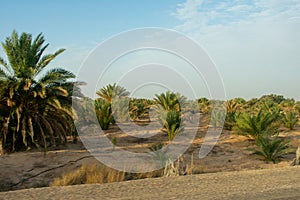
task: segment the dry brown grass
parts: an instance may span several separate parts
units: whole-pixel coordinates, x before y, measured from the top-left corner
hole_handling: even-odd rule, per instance
[[[51,186],[65,186],[69,185],[88,184],[98,184],[115,182],[119,182],[129,180],[135,180],[139,179],[150,178],[161,177],[163,171],[159,170],[151,172],[143,173],[129,173],[116,170],[108,167],[104,165],[90,164],[89,165],[85,164],[80,167],[80,168],[55,179],[50,185]]]
[[[91,165],[83,165],[78,169],[72,172],[66,174],[59,178],[57,178],[49,185],[52,186],[65,186],[70,185],[85,184],[106,183],[116,182],[123,181],[125,178],[125,172],[121,172],[110,168],[103,165],[99,165],[93,164]]]

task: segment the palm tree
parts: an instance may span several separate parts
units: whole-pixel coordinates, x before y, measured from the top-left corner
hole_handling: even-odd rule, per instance
[[[124,88],[125,87],[119,86],[115,83],[112,85],[110,84],[102,88],[98,91],[95,93],[98,95],[102,98],[106,100],[110,103],[114,97],[125,97],[129,96],[129,92]]]
[[[186,97],[183,96],[177,93],[178,94],[168,91],[166,93],[162,93],[159,95],[155,94],[156,98],[154,98],[154,102],[156,105],[156,109],[158,113],[158,117],[159,121],[163,126],[163,130],[167,133],[170,141],[172,141],[175,137],[175,136],[183,131],[182,120],[182,110],[186,104]]]
[[[211,110],[212,105],[211,107],[211,101],[209,99],[205,98],[201,98],[197,100],[199,101],[198,102],[200,110],[201,113],[205,113],[206,114],[210,112]]]
[[[165,92],[167,93],[161,93],[160,95],[156,94],[154,99],[154,103],[156,103],[159,108],[162,109],[166,111],[174,110],[179,111],[181,111],[182,107],[184,106],[186,102],[186,98],[183,96],[179,94],[174,93],[169,91]]]
[[[245,113],[241,113],[236,122],[236,126],[234,128],[237,132],[239,134],[243,135],[248,136],[253,139],[255,139],[262,135],[263,132],[267,132],[272,135],[273,134],[277,131],[279,127],[278,123],[279,119],[279,113],[275,113],[265,112],[262,110],[260,110],[257,115],[252,115],[248,113],[244,112]]]
[[[242,107],[243,103],[246,101],[241,98],[234,98],[236,99],[232,99],[225,102],[226,108],[226,117],[224,123],[224,127],[228,130],[232,130],[236,123],[236,118],[239,113],[238,114],[238,110]]]
[[[237,111],[240,107],[240,103],[234,99],[230,99],[232,100],[229,100],[225,102],[226,108],[227,113],[233,113]]]
[[[150,117],[149,114],[150,108],[153,103],[151,100],[147,99],[131,99],[129,103],[130,104],[129,107],[130,116],[134,121],[138,119],[149,119],[150,121]]]
[[[98,121],[100,125],[103,130],[108,130],[110,123],[111,122],[113,117],[112,115],[111,108],[111,104],[105,100],[101,98],[99,98],[95,100],[95,105],[96,115],[98,119]]]
[[[286,141],[282,138],[280,138],[278,137],[279,133],[277,133],[273,136],[270,136],[269,133],[265,132],[262,135],[256,139],[256,145],[258,149],[253,149],[254,153],[260,156],[265,157],[263,158],[267,161],[272,161],[273,163],[277,163],[282,156],[287,153],[287,151],[289,147],[289,141]]]
[[[125,88],[114,83],[113,85],[110,84],[104,87],[103,87],[98,91],[95,93],[101,98],[108,102],[110,109],[108,110],[112,113],[109,113],[113,116],[117,116],[120,108],[117,108],[121,106],[123,100],[123,104],[125,101],[128,102],[127,99],[129,95],[129,93]],[[111,117],[111,123],[115,125],[115,121],[114,117]],[[120,113],[124,116],[130,115],[127,113]],[[114,110],[112,108],[112,104],[114,104],[115,105]],[[124,110],[126,111],[125,107],[122,108],[123,112]],[[129,107],[129,102],[128,105],[122,105]]]
[[[290,128],[288,129],[293,130],[295,126],[298,122],[298,119],[296,113],[292,111],[288,111],[283,115],[282,122],[283,120],[283,124],[286,128]]]
[[[164,113],[163,122],[165,128],[168,135],[169,141],[172,141],[176,136],[177,135],[183,132],[184,128],[182,124],[181,123],[181,116],[180,112],[179,112],[175,110],[171,110]]]
[[[65,50],[61,49],[52,54],[43,55],[49,44],[44,45],[45,40],[41,33],[33,40],[31,34],[23,33],[19,36],[17,32],[13,31],[12,35],[1,44],[8,59],[8,63],[2,58],[0,58],[0,103],[6,110],[6,114],[3,116],[1,136],[3,141],[3,147],[8,151],[12,151],[31,147],[33,145],[39,147],[43,145],[45,149],[49,145],[56,146],[56,139],[61,143],[66,142],[66,135],[71,132],[72,127],[73,115],[71,111],[71,105],[70,96],[68,92],[73,87],[73,83],[69,80],[75,78],[74,74],[61,68],[57,68],[46,71],[48,64]]]

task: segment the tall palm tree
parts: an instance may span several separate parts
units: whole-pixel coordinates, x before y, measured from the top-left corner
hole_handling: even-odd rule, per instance
[[[73,89],[73,82],[69,80],[75,78],[74,74],[66,70],[59,68],[51,69],[46,71],[49,63],[65,50],[60,48],[56,53],[43,55],[49,44],[44,45],[45,39],[41,33],[33,40],[31,34],[23,33],[19,36],[17,32],[13,31],[12,35],[5,40],[2,44],[3,49],[7,57],[7,61],[0,57],[0,105],[6,109],[6,113],[2,122],[2,127],[1,135],[4,148],[8,151],[12,151],[27,148],[33,145],[46,147],[50,145],[55,146],[57,140],[62,143],[66,142],[66,135],[71,132],[73,117],[71,110],[71,100],[68,91]]]

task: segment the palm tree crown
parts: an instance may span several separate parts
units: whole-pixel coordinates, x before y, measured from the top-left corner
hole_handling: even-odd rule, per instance
[[[74,74],[61,68],[57,68],[45,71],[49,63],[65,50],[61,49],[52,54],[43,55],[49,44],[44,45],[45,40],[41,33],[33,40],[31,34],[23,33],[19,36],[17,32],[13,31],[11,37],[7,37],[2,46],[7,57],[7,62],[2,58],[0,58],[0,105],[5,108],[7,114],[2,121],[3,128],[0,132],[4,147],[13,152],[16,146],[19,150],[23,144],[26,148],[33,144],[39,147],[41,143],[45,147],[49,145],[55,145],[55,139],[66,142],[66,135],[69,130],[72,120],[71,104],[69,92],[73,87],[73,83],[69,80],[75,78]]]

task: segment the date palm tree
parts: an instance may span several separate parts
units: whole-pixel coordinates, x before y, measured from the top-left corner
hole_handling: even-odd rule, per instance
[[[112,99],[117,96],[118,97],[126,97],[130,94],[129,93],[124,87],[120,86],[115,83],[112,85],[110,84],[102,88],[98,91],[96,93],[97,95],[106,100],[110,103],[111,103]]]
[[[284,113],[282,118],[283,124],[285,127],[291,130],[293,130],[295,126],[298,122],[298,118],[296,112],[290,111],[286,111],[288,112]]]
[[[252,150],[255,152],[253,153],[263,157],[264,157],[265,161],[271,161],[275,164],[276,162],[277,164],[279,160],[284,154],[288,153],[289,146],[290,142],[289,141],[285,141],[284,138],[279,138],[279,133],[277,133],[273,136],[269,136],[271,135],[265,131],[261,136],[256,139],[256,144],[257,148]]]
[[[166,93],[162,93],[159,95],[156,94],[156,98],[154,98],[154,103],[156,104],[156,108],[158,115],[159,122],[164,126],[163,131],[167,132],[169,140],[171,141],[175,138],[177,134],[183,132],[184,128],[182,125],[182,113],[184,106],[186,103],[186,97],[182,96],[182,95],[167,91]]]
[[[113,85],[109,84],[107,86],[103,87],[98,91],[96,93],[99,97],[107,102],[109,107],[108,111],[111,112],[104,115],[109,115],[116,116],[120,113],[119,112],[121,108],[124,112],[126,110],[125,108],[129,107],[129,102],[128,105],[123,105],[123,108],[119,106],[123,103],[125,102],[122,100],[127,100],[129,93],[125,88],[114,83]],[[115,121],[114,117],[110,117],[112,125],[113,123],[114,125],[116,121]],[[128,113],[124,114],[122,115],[125,116],[129,115],[129,113]],[[114,105],[114,109],[112,109],[112,105]],[[99,118],[98,116],[98,119],[101,119],[101,117]],[[100,111],[97,113],[100,114]]]
[[[177,94],[173,92],[167,91],[166,93],[156,94],[154,99],[154,103],[160,107],[160,108],[165,110],[166,111],[167,111],[175,110],[179,112],[183,109],[182,108],[186,103],[186,97],[183,96],[177,93]]]
[[[12,35],[5,40],[2,44],[3,49],[7,57],[7,61],[0,57],[0,104],[6,111],[3,117],[1,135],[3,147],[8,151],[19,150],[29,148],[34,145],[38,147],[41,145],[45,148],[50,145],[55,146],[57,140],[60,144],[66,142],[66,137],[71,131],[73,120],[73,115],[71,111],[71,98],[68,92],[72,90],[73,86],[71,79],[75,78],[74,74],[62,68],[58,68],[47,70],[47,65],[65,50],[61,49],[52,54],[43,55],[49,44],[44,45],[45,39],[41,33],[33,40],[31,34],[23,33],[19,36],[17,32],[13,31]]]
[[[241,113],[236,122],[236,126],[234,128],[237,132],[239,134],[247,136],[253,139],[256,139],[261,136],[264,132],[268,132],[270,135],[275,134],[279,127],[279,120],[280,116],[279,113],[264,112],[263,110],[260,110],[257,115],[246,113],[248,112]]]
[[[200,112],[204,114],[207,114],[211,112],[211,106],[212,108],[211,102],[210,100],[204,97],[199,99],[198,98],[199,109],[200,107]]]
[[[95,100],[95,105],[96,115],[98,119],[98,121],[100,125],[103,130],[108,130],[110,123],[111,122],[113,118],[111,110],[111,104],[104,99],[100,98],[99,98]]]
[[[135,99],[131,99],[129,103],[130,104],[129,107],[130,117],[135,121],[139,119],[150,119],[149,113],[151,106],[153,103],[151,100],[147,99],[139,99],[133,98]]]

